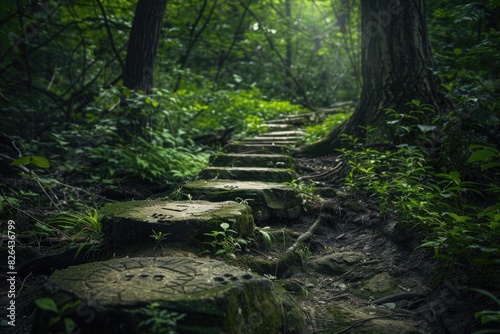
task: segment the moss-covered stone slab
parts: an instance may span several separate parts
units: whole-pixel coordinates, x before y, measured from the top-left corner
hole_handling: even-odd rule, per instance
[[[219,201],[236,200],[245,202],[252,207],[253,216],[255,221],[260,223],[272,219],[295,219],[299,217],[302,211],[300,198],[295,188],[287,185],[277,183],[253,181],[219,180],[197,180],[185,184],[183,188],[183,192],[190,195],[193,199],[197,199],[213,201]]]
[[[358,288],[352,291],[354,294],[360,297],[367,299],[376,299],[384,297],[392,294],[396,290],[397,286],[397,281],[388,273],[384,272],[377,275],[365,282]]]
[[[282,168],[254,167],[220,167],[208,167],[204,169],[198,174],[198,178],[207,180],[216,179],[227,179],[243,181],[256,181],[275,182],[279,183],[286,182],[290,182],[298,177],[294,170]]]
[[[237,153],[258,154],[289,154],[292,152],[292,148],[286,145],[260,144],[246,143],[244,144],[229,144],[224,147],[224,150],[228,153]]]
[[[105,244],[112,249],[117,249],[154,241],[152,231],[168,234],[166,241],[196,244],[208,238],[203,233],[209,233],[214,230],[220,230],[220,224],[226,221],[240,236],[247,236],[252,234],[254,229],[252,211],[248,205],[230,201],[214,203],[205,201],[181,201],[144,200],[137,201],[109,203],[101,210]]]
[[[210,157],[209,164],[213,166],[249,167],[264,167],[287,168],[294,168],[296,163],[294,158],[290,156],[281,154],[242,154],[235,153],[231,154],[215,154]]]
[[[397,315],[388,310],[381,308],[355,306],[341,302],[336,302],[333,307],[324,307],[328,309],[324,317],[329,321],[318,325],[324,328],[315,332],[325,334],[341,332],[356,334],[411,334],[426,333],[418,328],[422,326],[420,326],[417,322],[397,320]]]
[[[228,265],[217,260],[168,257],[116,259],[70,267],[56,272],[50,276],[45,288],[59,306],[75,304],[64,312],[64,317],[73,320],[82,333],[168,333],[172,332],[183,333],[303,333],[305,325],[303,314],[293,300],[268,279]],[[38,320],[39,333],[56,332],[63,332],[62,321],[56,326],[49,327],[49,321],[55,314],[41,311]]]
[[[300,138],[305,134],[303,131],[297,130],[289,130],[287,131],[274,131],[261,134],[260,137],[291,137]]]
[[[339,275],[344,273],[351,269],[352,266],[358,263],[367,259],[366,255],[362,253],[358,252],[341,252],[339,253],[334,253],[323,256],[313,261],[311,264],[316,271],[326,274],[331,275]]]
[[[260,126],[268,131],[282,131],[293,130],[297,128],[297,126],[292,124],[280,124],[270,123],[266,123]]]
[[[310,121],[308,115],[287,115],[289,116],[284,116],[283,118],[272,120],[267,121],[268,124],[291,124],[296,126],[300,126],[308,124]]]
[[[266,141],[281,142],[295,142],[303,137],[301,136],[290,136],[286,137],[280,136],[254,136],[256,137],[252,137],[244,139],[244,142],[251,141],[262,142]]]

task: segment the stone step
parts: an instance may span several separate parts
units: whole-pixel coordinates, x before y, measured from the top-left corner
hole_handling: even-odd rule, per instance
[[[249,181],[223,180],[197,180],[185,184],[182,191],[193,199],[197,200],[220,201],[240,201],[252,207],[252,211],[255,222],[261,223],[273,219],[297,219],[300,215],[302,211],[301,203],[299,195],[296,189],[290,186],[282,184],[269,182]]]
[[[243,144],[229,144],[224,147],[224,150],[228,153],[266,154],[288,154],[292,152],[292,147],[285,145],[277,145],[267,144],[259,143],[261,144],[248,143]]]
[[[243,236],[248,236],[252,234],[254,229],[252,211],[249,206],[232,201],[220,201],[216,203],[204,201],[174,201],[152,200],[141,200],[125,202],[108,203],[100,211],[104,235],[104,244],[111,249],[118,249],[122,247],[129,247],[146,243],[154,243],[153,232],[168,234],[167,241],[191,244],[198,244],[207,238],[204,234],[216,230],[220,230],[220,222],[227,222],[234,231]]]
[[[242,141],[243,143],[250,142],[259,142],[266,143],[264,142],[284,143],[282,142],[294,143],[302,138],[302,136],[295,136],[283,137],[259,136],[255,136],[257,137],[246,138]]]
[[[275,182],[279,183],[286,182],[290,182],[298,177],[294,170],[283,168],[255,167],[221,167],[217,166],[215,167],[208,167],[204,169],[198,174],[198,178],[207,180],[218,179],[226,179],[244,181],[254,181]]]
[[[170,317],[170,326],[163,325],[160,332],[197,333],[227,333],[231,334],[250,333],[281,333],[284,327],[290,333],[305,333],[305,315],[296,302],[278,285],[266,278],[216,260],[179,257],[144,257],[142,258],[126,258],[83,264],[54,272],[49,278],[44,288],[57,305],[79,305],[65,310],[64,317],[73,320],[79,331],[85,333],[155,333],[159,330],[151,320],[157,314]],[[48,324],[55,315],[50,311],[39,310],[37,329],[39,333],[64,332],[64,321],[58,321],[56,325]]]
[[[284,116],[283,118],[272,120],[267,121],[268,124],[290,124],[296,126],[301,126],[306,124],[309,123],[309,119],[308,115],[290,115],[288,116]]]
[[[231,154],[215,154],[210,157],[209,164],[212,166],[221,166],[244,167],[266,167],[289,168],[294,168],[295,164],[296,164],[295,159],[287,155],[277,154],[240,154],[235,153]]]
[[[281,131],[294,130],[298,127],[292,124],[280,124],[266,123],[261,126],[269,131]]]
[[[260,136],[263,137],[286,137],[286,138],[290,137],[294,137],[301,138],[305,133],[302,131],[296,130],[292,130],[294,131],[273,131],[261,134]]]
[[[244,142],[245,144],[258,145],[277,145],[294,146],[297,142],[298,141],[278,140],[279,141],[271,140],[261,140],[263,139],[255,140],[250,139]]]

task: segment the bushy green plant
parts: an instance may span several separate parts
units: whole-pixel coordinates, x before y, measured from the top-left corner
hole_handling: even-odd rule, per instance
[[[141,332],[155,334],[161,334],[165,333],[170,334],[177,334],[177,323],[181,320],[186,317],[186,314],[175,312],[167,309],[161,308],[159,303],[152,303],[147,306],[141,309],[141,313],[147,318],[143,320],[138,324],[138,330]]]
[[[73,319],[72,319],[67,315],[69,311],[71,311],[81,303],[79,300],[61,305],[57,305],[53,298],[47,297],[43,297],[35,300],[35,304],[36,304],[38,308],[44,311],[49,312],[50,316],[48,323],[49,328],[56,326],[60,324],[63,326],[65,333],[73,333],[77,326]]]
[[[341,150],[351,167],[345,183],[353,189],[362,190],[376,195],[381,213],[386,214],[392,210],[396,211],[401,222],[409,228],[419,230],[424,240],[421,246],[433,249],[435,257],[441,260],[450,271],[461,267],[466,270],[477,269],[499,264],[500,248],[500,205],[498,201],[500,193],[496,185],[463,180],[458,170],[445,173],[435,173],[426,156],[425,151],[417,147],[401,146],[395,151],[389,150],[382,152],[356,144],[353,149]],[[478,150],[470,154],[469,163],[477,163],[481,160],[483,169],[498,168],[497,162],[491,159],[498,159],[498,151],[490,147],[471,146]],[[498,199],[489,206],[485,207],[472,204],[468,201],[471,195]]]
[[[237,232],[233,230],[229,229],[229,223],[221,223],[220,226],[222,230],[218,231],[213,231],[210,233],[205,233],[205,235],[211,237],[212,240],[204,243],[211,247],[212,254],[215,256],[223,255],[225,259],[235,258],[234,253],[240,251],[249,244],[249,240],[242,238],[237,236]]]
[[[339,112],[335,114],[329,116],[320,124],[313,125],[305,127],[305,134],[301,140],[303,144],[309,144],[320,139],[325,137],[332,129],[340,125],[350,117],[350,112],[346,110],[346,112]]]

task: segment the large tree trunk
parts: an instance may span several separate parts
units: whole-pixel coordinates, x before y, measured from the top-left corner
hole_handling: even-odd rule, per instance
[[[161,32],[162,24],[167,4],[167,0],[139,0],[136,8],[131,30],[123,78],[123,85],[131,89],[138,90],[142,90],[147,94],[153,86],[154,68],[157,47]]]
[[[431,53],[427,29],[424,0],[361,0],[362,28],[362,63],[363,85],[360,101],[351,118],[342,126],[332,130],[327,137],[300,150],[299,155],[306,156],[319,156],[333,153],[340,145],[340,135],[346,133],[361,137],[365,135],[363,128],[369,125],[383,130],[386,125],[385,109],[390,108],[402,113],[407,112],[409,107],[405,104],[413,100],[418,100],[423,104],[432,105],[438,112],[448,111],[452,106],[451,101],[445,94],[440,85],[440,80],[433,70],[434,62]]]

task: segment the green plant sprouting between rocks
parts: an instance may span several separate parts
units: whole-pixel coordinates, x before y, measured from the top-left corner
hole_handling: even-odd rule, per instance
[[[154,249],[155,251],[157,247],[160,246],[161,243],[166,240],[166,238],[172,233],[164,233],[161,231],[157,232],[154,230],[152,230],[152,234],[153,233],[150,237],[152,237],[156,243]]]
[[[170,334],[174,334],[178,333],[177,328],[177,322],[185,318],[186,314],[175,312],[164,308],[160,308],[160,303],[152,303],[147,306],[141,309],[141,313],[147,318],[143,320],[138,324],[138,331],[146,333],[157,334],[163,333]]]
[[[244,249],[248,251],[248,247],[250,240],[238,237],[236,231],[229,229],[230,225],[227,223],[221,223],[220,226],[222,230],[217,231],[213,231],[210,233],[205,233],[205,235],[211,237],[212,240],[204,243],[210,246],[211,250],[205,252],[211,252],[212,256],[217,256],[221,255],[226,259],[235,258],[235,253]]]
[[[70,312],[82,302],[79,300],[61,305],[57,305],[53,298],[47,297],[43,297],[35,300],[35,304],[36,304],[38,308],[44,311],[49,312],[50,316],[48,323],[49,328],[54,327],[60,324],[63,326],[65,333],[73,333],[77,326],[75,322],[69,317],[66,315]]]

